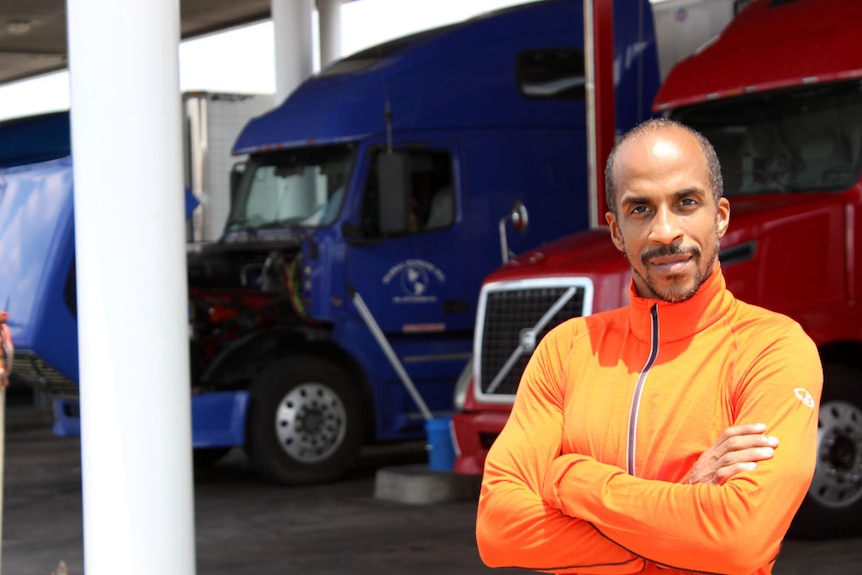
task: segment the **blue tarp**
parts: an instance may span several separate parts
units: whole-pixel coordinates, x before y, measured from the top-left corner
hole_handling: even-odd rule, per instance
[[[71,140],[69,112],[65,111],[11,120],[0,123],[0,167],[10,167],[41,162],[68,156],[71,152]]]

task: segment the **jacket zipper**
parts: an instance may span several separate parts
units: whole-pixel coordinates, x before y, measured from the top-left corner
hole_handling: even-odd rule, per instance
[[[651,325],[651,337],[650,352],[646,362],[640,373],[634,390],[628,423],[627,444],[627,473],[632,476],[636,476],[635,460],[636,462],[636,450],[637,422],[641,397],[644,384],[648,374],[657,356],[659,347],[659,328],[657,307],[657,303],[650,309]]]

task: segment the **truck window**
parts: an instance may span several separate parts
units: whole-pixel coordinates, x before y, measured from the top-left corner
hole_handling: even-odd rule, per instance
[[[727,196],[771,193],[793,193],[844,190],[859,180],[862,154],[862,83],[855,80],[752,94],[679,109],[672,117],[699,130],[713,143],[722,165],[725,192]]]
[[[453,180],[453,162],[451,154],[446,151],[418,150],[400,150],[399,152],[407,155],[409,168],[409,189],[404,189],[405,205],[409,211],[406,220],[405,234],[427,232],[447,228],[455,222],[455,198]],[[377,156],[382,151],[376,151],[371,158],[370,167],[363,195],[361,228],[363,236],[370,238],[382,238],[385,234],[381,232],[378,188]]]
[[[256,155],[251,157],[240,185],[236,203],[232,207],[226,231],[244,231],[285,226],[316,227],[331,225],[339,214],[355,156],[353,145],[339,145],[302,148]]]
[[[554,99],[585,99],[585,67],[583,51],[572,47],[564,47],[522,51],[516,59],[516,77],[519,89],[523,95],[529,98]]]

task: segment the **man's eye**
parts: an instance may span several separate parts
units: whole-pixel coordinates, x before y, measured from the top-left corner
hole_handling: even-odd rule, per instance
[[[630,211],[631,214],[641,214],[646,213],[647,209],[647,207],[643,205],[637,205],[633,207],[632,207]]]

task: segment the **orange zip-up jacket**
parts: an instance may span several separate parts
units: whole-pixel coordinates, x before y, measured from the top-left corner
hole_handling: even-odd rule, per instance
[[[631,306],[561,323],[542,339],[525,369],[508,422],[490,450],[485,465],[477,519],[477,541],[483,562],[492,567],[518,567],[541,571],[602,574],[655,573],[770,574],[787,529],[813,478],[822,369],[816,346],[794,320],[736,300],[726,288],[720,269],[715,270],[691,299],[676,304],[638,297],[631,285]],[[685,484],[694,464],[728,426],[764,422],[767,433],[780,439],[773,458],[758,463],[755,470],[736,474],[721,486]]]

